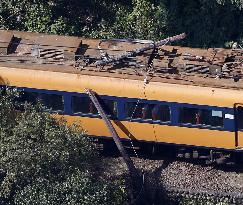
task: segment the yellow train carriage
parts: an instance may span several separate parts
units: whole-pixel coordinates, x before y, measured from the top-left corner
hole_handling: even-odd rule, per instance
[[[55,116],[64,116],[70,124],[79,121],[88,134],[99,139],[111,139],[111,135],[84,89],[90,89],[97,93],[100,102],[113,124],[118,134],[125,142],[129,140],[140,142],[146,146],[163,144],[167,146],[176,145],[189,148],[191,152],[198,149],[223,151],[229,153],[243,153],[243,81],[242,64],[241,60],[243,54],[242,50],[220,49],[201,49],[164,46],[164,43],[184,38],[184,34],[165,39],[153,45],[149,41],[115,40],[83,39],[85,38],[52,35],[14,31],[6,31],[0,30],[0,85],[18,87],[23,90],[22,100],[29,101],[35,103],[37,99],[41,100],[48,110],[60,114]],[[154,48],[160,46],[160,51]]]
[[[65,117],[69,123],[76,121],[80,121],[82,126],[89,135],[100,137],[110,138],[111,136],[107,128],[85,93],[85,88],[91,89],[99,95],[101,101],[106,109],[119,136],[124,139],[131,139],[146,142],[152,142],[191,146],[195,147],[214,148],[229,150],[241,151],[243,147],[243,109],[241,106],[243,99],[242,91],[226,89],[174,84],[158,82],[151,82],[146,85],[140,80],[128,79],[71,73],[58,72],[10,67],[2,67],[0,69],[1,84],[22,88],[29,94],[38,93],[46,96],[42,99],[49,101],[46,105],[55,109]],[[59,108],[57,104],[62,104]]]

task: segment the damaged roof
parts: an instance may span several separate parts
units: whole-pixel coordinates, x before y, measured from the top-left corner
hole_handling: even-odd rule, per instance
[[[150,81],[164,82],[180,84],[191,84],[199,86],[220,87],[224,88],[243,89],[243,49],[239,48],[230,49],[216,48],[203,49],[174,46],[167,45],[170,39],[179,40],[185,37],[184,33],[161,41],[160,44],[148,40],[116,39],[110,39],[104,40],[83,38],[79,37],[52,35],[37,33],[14,31],[0,30],[0,66],[9,67],[16,67],[26,69],[47,70],[57,72],[67,72],[89,75],[106,76],[118,78],[141,79],[147,78]]]

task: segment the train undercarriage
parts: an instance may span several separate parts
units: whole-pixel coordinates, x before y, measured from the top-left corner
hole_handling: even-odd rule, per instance
[[[180,145],[164,143],[148,142],[138,141],[122,140],[122,144],[129,154],[131,156],[145,158],[149,158],[160,159],[168,158],[172,160],[182,160],[189,161],[193,163],[202,163],[210,165],[228,165],[232,166],[237,165],[243,165],[243,150],[229,150],[213,148],[197,147],[196,146]],[[102,154],[114,156],[118,156],[119,152],[114,141],[108,138],[98,138],[100,137],[92,138],[94,143],[96,147]]]

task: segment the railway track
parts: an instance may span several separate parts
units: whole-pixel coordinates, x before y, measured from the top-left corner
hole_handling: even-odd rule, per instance
[[[220,169],[216,167],[210,166],[195,165],[184,162],[174,162],[165,169],[161,175],[162,182],[169,192],[175,195],[178,195],[192,199],[195,198],[218,202],[226,202],[236,204],[243,204],[243,177],[242,173],[238,173],[234,171],[225,169],[226,168]]]
[[[198,201],[202,204],[215,204],[219,203],[243,205],[243,169],[230,169],[223,167],[207,166],[200,164],[194,164],[183,161],[172,161],[167,159],[161,160],[156,159],[132,158],[135,164],[135,166],[145,174],[145,184],[146,188],[144,190],[146,197],[145,201],[149,201],[155,204],[161,204],[161,202],[165,202],[169,204],[179,204],[177,202],[185,199],[193,201]],[[126,175],[126,168],[121,158],[108,158],[110,166],[106,168],[105,177],[113,178],[114,177]]]

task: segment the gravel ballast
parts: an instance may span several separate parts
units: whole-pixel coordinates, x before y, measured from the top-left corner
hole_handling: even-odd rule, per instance
[[[183,198],[190,198],[195,200],[212,202],[211,204],[223,203],[230,204],[243,204],[243,172],[232,168],[229,170],[222,169],[212,166],[201,165],[180,161],[155,160],[138,158],[131,158],[138,169],[144,173],[149,182],[148,185],[151,189],[153,193],[153,197],[157,197],[165,192],[171,197],[175,197],[176,199]],[[104,172],[105,176],[110,178],[122,176],[126,176],[128,172],[125,164],[122,158],[107,158],[108,164]]]

